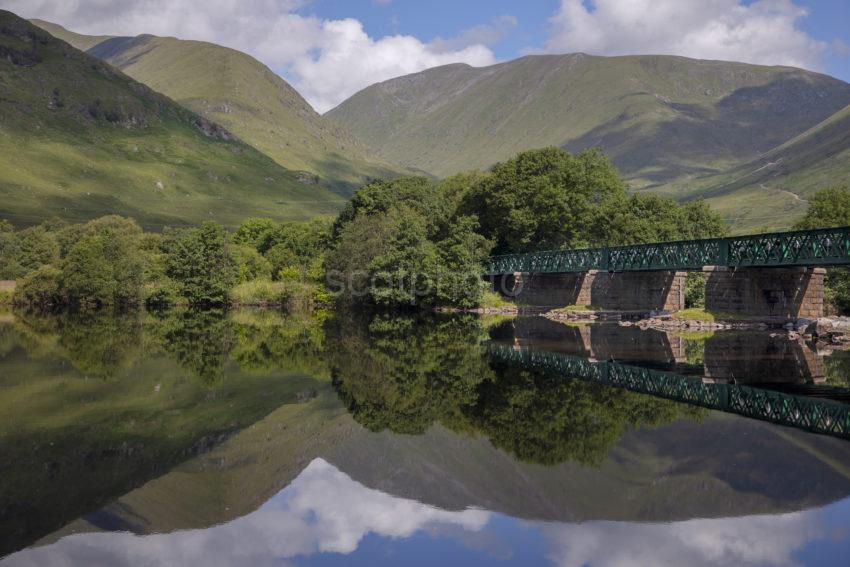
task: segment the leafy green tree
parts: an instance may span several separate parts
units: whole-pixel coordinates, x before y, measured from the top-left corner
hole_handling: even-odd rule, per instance
[[[4,220],[0,220],[0,279],[5,280],[12,280],[23,276],[27,270],[20,265],[20,253],[17,235],[12,225]]]
[[[698,200],[682,206],[671,199],[655,194],[637,194],[625,199],[613,199],[596,211],[594,223],[590,229],[593,236],[593,241],[610,245],[622,245],[649,242],[669,241],[715,237],[726,234],[727,228],[719,215],[710,209],[704,201]]]
[[[271,279],[272,269],[271,263],[252,247],[235,245],[230,247],[231,252],[236,266],[236,283],[242,283],[258,279]]]
[[[105,227],[97,236],[85,236],[74,244],[62,262],[62,284],[68,299],[72,304],[93,306],[110,305],[124,306],[136,304],[141,300],[144,268],[135,236],[117,232]]]
[[[483,292],[487,287],[481,278],[482,268],[488,257],[492,244],[476,232],[478,225],[476,217],[457,217],[448,228],[446,237],[436,244],[439,257],[439,270],[436,285],[436,302],[441,305],[455,306],[469,308],[477,306]]]
[[[428,306],[441,305],[471,307],[477,304],[483,288],[480,279],[484,261],[489,251],[490,243],[478,233],[476,217],[455,215],[445,189],[424,178],[404,178],[388,182],[376,182],[360,189],[334,224],[334,247],[327,255],[325,264],[330,288],[342,291],[345,298],[385,307],[423,305]]]
[[[625,198],[625,186],[616,170],[602,153],[596,150],[587,151],[574,156],[557,148],[551,147],[523,152],[508,161],[495,165],[491,175],[487,176],[465,193],[459,208],[460,215],[478,215],[482,235],[494,241],[496,253],[542,250],[587,245],[597,207],[610,201]]]
[[[441,180],[438,184],[438,190],[447,201],[452,209],[457,209],[472,190],[481,183],[485,181],[491,174],[474,170],[456,174]]]
[[[281,223],[271,230],[265,233],[259,245],[258,250],[265,252],[275,246],[284,246],[295,254],[299,259],[304,260],[315,257],[323,253],[327,248],[331,237],[332,219],[325,217],[319,217],[307,221],[297,222],[293,221]]]
[[[388,243],[389,249],[386,253],[375,257],[366,265],[372,277],[369,294],[374,304],[388,307],[421,303],[431,303],[435,292],[435,282],[438,269],[438,257],[436,247],[427,237],[426,221],[418,214],[405,206],[392,209],[384,215],[393,224]]]
[[[62,272],[57,268],[51,265],[43,265],[29,272],[18,282],[13,299],[15,303],[37,306],[45,308],[60,305],[66,302],[62,288]]]
[[[795,229],[809,229],[845,226],[850,225],[850,186],[844,186],[830,187],[819,190],[809,201],[809,206],[806,213],[795,225]]]
[[[807,213],[795,224],[794,229],[810,229],[836,227],[850,225],[850,186],[840,186],[821,189],[810,199]],[[846,314],[850,313],[850,269],[842,267],[828,269],[825,280],[825,299],[841,313]]]
[[[299,274],[299,279],[309,279],[320,281],[323,275],[321,265],[330,242],[331,220],[327,218],[317,218],[310,221],[282,223],[266,233],[261,242],[258,249],[263,252],[271,267],[273,279],[278,279],[282,271],[290,273],[296,270]],[[319,269],[317,274],[315,268],[318,264]]]
[[[16,262],[23,274],[44,265],[55,265],[59,259],[59,249],[57,241],[53,233],[41,226],[35,226],[16,232],[17,246],[17,257]]]
[[[436,247],[427,237],[427,221],[416,212],[405,206],[399,206],[382,213],[369,216],[360,216],[345,226],[340,235],[339,244],[327,259],[329,282],[338,284],[346,298],[356,300],[365,300],[379,306],[410,306],[418,303],[433,304],[438,266],[438,255]]]
[[[397,179],[375,181],[359,189],[347,204],[332,226],[332,238],[336,241],[345,226],[360,216],[377,216],[399,206],[406,206],[426,222],[426,231],[429,237],[435,235],[441,224],[448,218],[450,211],[447,200],[443,198],[435,183],[425,177],[402,177]]]
[[[228,248],[226,231],[217,223],[209,220],[197,228],[182,229],[172,232],[166,236],[163,246],[166,256],[166,274],[178,284],[182,296],[192,305],[224,305],[227,301],[229,292],[236,279],[235,264]]]
[[[249,246],[259,251],[268,234],[277,228],[277,224],[274,220],[267,218],[248,218],[242,222],[233,236],[232,242],[238,245]]]
[[[339,234],[337,246],[326,257],[326,269],[327,281],[331,291],[340,292],[345,299],[356,300],[368,296],[371,277],[369,269],[375,259],[391,252],[391,239],[397,231],[395,220],[387,215],[372,217],[363,215],[346,224]]]

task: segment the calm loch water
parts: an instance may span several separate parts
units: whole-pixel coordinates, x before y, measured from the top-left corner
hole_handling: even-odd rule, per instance
[[[0,314],[0,565],[567,565],[847,565],[850,554],[850,441],[845,440],[850,357],[768,333],[669,334],[613,325],[570,326],[538,318],[502,319],[351,314],[298,317],[267,311],[175,312],[120,315]]]

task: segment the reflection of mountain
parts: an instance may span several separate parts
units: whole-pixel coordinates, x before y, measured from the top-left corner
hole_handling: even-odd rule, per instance
[[[122,566],[139,564],[244,565],[275,565],[292,558],[322,554],[344,554],[349,561],[365,564],[407,564],[412,554],[421,562],[431,550],[441,548],[443,540],[451,540],[465,548],[465,553],[492,560],[495,553],[515,564],[552,562],[561,565],[621,564],[628,558],[640,564],[737,565],[790,564],[792,557],[809,543],[825,538],[831,526],[827,515],[818,510],[753,517],[691,520],[669,524],[636,524],[619,522],[557,523],[520,523],[480,509],[446,510],[364,486],[322,458],[311,461],[288,487],[272,496],[263,506],[244,516],[204,529],[187,529],[164,534],[138,535],[126,532],[74,534],[48,545],[23,551],[7,558],[3,564],[44,566],[73,564]],[[375,538],[394,542],[395,553],[388,555],[374,549]],[[406,541],[424,532],[428,534],[428,546],[404,545]],[[528,532],[538,533],[542,544],[528,544]]]
[[[63,467],[60,475],[45,480],[41,460],[4,470],[4,498],[13,504],[34,502],[25,516],[30,538],[74,517],[83,517],[40,541],[48,546],[71,533],[122,530],[143,534],[198,530],[251,516],[283,490],[288,494],[310,463],[320,458],[363,487],[445,511],[480,508],[523,519],[565,522],[616,521],[671,521],[796,512],[832,502],[850,495],[850,459],[845,442],[706,411],[699,422],[667,413],[663,421],[642,414],[670,407],[651,403],[636,394],[625,396],[601,385],[564,391],[577,395],[562,399],[556,380],[524,391],[517,376],[533,377],[531,372],[503,374],[489,364],[479,341],[480,329],[472,318],[452,318],[436,321],[372,320],[367,334],[359,325],[343,320],[325,327],[327,360],[335,382],[281,373],[280,368],[304,368],[309,375],[324,375],[322,328],[242,313],[197,324],[179,317],[145,322],[130,343],[142,343],[144,356],[103,360],[102,352],[82,350],[70,359],[77,368],[96,369],[100,377],[90,381],[68,367],[66,351],[93,344],[87,337],[102,336],[91,324],[71,332],[21,334],[16,340],[42,340],[24,349],[0,335],[0,375],[37,374],[48,382],[10,383],[0,413],[14,416],[16,400],[38,400],[19,404],[36,415],[66,419],[58,424],[20,418],[32,442],[64,441],[62,451],[44,447],[42,459],[56,454],[76,464],[74,439],[110,449],[125,441],[137,458],[105,462],[101,468]],[[501,409],[542,408],[557,416],[582,414],[582,421],[557,421],[554,435],[580,437],[584,433],[558,430],[576,424],[615,429],[615,435],[604,436],[597,467],[566,452],[552,467],[519,460],[496,439],[505,420],[480,417],[522,415]],[[159,443],[178,449],[204,431],[226,426],[229,436],[216,436],[194,452],[178,452],[179,459],[162,458]],[[519,421],[519,429],[542,439],[553,424],[545,417]],[[387,416],[418,416],[416,435],[397,434]],[[228,346],[211,353],[212,370],[189,355],[199,343]],[[639,417],[631,425],[609,420],[624,408]],[[369,411],[365,417],[345,411],[352,398]],[[171,337],[167,352],[158,349],[163,336]],[[530,405],[505,403],[515,398],[536,401]],[[338,397],[342,383],[353,398]],[[80,435],[80,424],[87,425],[88,437]],[[26,352],[37,358],[38,364],[23,357]]]
[[[256,336],[263,325],[244,317],[239,321],[206,313],[202,333],[190,317],[174,313],[164,318],[143,317],[24,317],[0,325],[0,555],[18,549],[157,477],[179,464],[209,451],[225,439],[282,406],[295,405],[303,392],[312,392],[327,381],[289,369],[290,352],[267,348],[274,343],[275,333],[265,333],[263,340]],[[277,364],[263,369],[258,363],[237,365],[233,361],[247,345],[278,356]],[[279,321],[271,327],[289,346],[308,323]],[[209,376],[221,376],[210,387]],[[183,355],[201,343],[192,356]],[[233,335],[239,336],[239,345],[233,346]],[[166,352],[162,337],[169,336]]]
[[[568,463],[552,467],[521,463],[483,438],[471,438],[436,426],[417,436],[370,432],[355,424],[327,388],[309,403],[283,407],[206,454],[180,466],[51,537],[81,531],[120,529],[144,534],[210,527],[249,514],[293,481],[313,459],[322,458],[364,486],[447,510],[482,508],[518,518],[553,521],[680,521],[685,519],[788,512],[808,509],[850,496],[850,458],[842,441],[782,429],[735,417],[712,413],[702,424],[681,420],[654,430],[637,430],[624,436],[599,469]]]

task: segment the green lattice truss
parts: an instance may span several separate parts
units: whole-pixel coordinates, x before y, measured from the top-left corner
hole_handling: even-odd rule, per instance
[[[706,266],[759,267],[850,265],[850,227],[835,228],[697,240],[643,244],[616,247],[563,250],[505,255],[490,257],[486,275],[498,275],[518,272],[533,273],[553,273],[582,272],[590,270],[625,271],[676,270],[699,270]]]
[[[491,344],[489,350],[492,359],[527,369],[595,382],[632,391],[779,424],[850,440],[850,405],[825,399],[811,398],[740,385],[704,383],[699,377],[686,376],[608,361],[594,361],[570,355]]]

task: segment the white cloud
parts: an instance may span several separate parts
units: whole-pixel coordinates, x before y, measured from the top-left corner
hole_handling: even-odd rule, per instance
[[[478,26],[454,39],[426,43],[410,35],[394,35],[377,38],[370,37],[357,19],[327,20],[294,12],[305,4],[305,0],[116,0],[0,0],[0,6],[29,18],[37,17],[60,24],[73,31],[86,34],[135,35],[145,33],[214,42],[251,54],[285,77],[320,112],[326,111],[357,91],[374,83],[439,65],[461,62],[476,66],[490,65],[497,62],[487,43],[498,39],[510,22],[501,18],[489,26]]]
[[[644,54],[672,54],[704,59],[716,59],[775,65],[789,65],[815,70],[821,69],[823,56],[828,47],[826,43],[815,40],[797,27],[798,21],[806,15],[806,11],[789,0],[762,0],[746,5],[739,0],[597,0],[585,2],[581,0],[562,0],[560,8],[551,20],[551,31],[545,49],[551,52],[582,52],[603,55]]]

